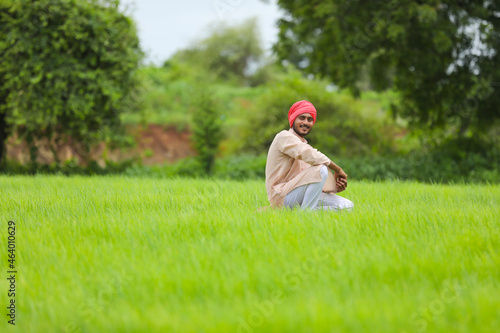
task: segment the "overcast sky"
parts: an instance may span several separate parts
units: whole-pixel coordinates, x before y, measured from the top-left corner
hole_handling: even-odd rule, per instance
[[[240,23],[249,17],[257,17],[264,46],[268,51],[277,38],[278,31],[276,23],[281,14],[275,0],[271,0],[266,3],[259,0],[134,0],[122,0],[122,5],[127,7],[126,13],[131,14],[137,24],[139,36],[143,50],[148,54],[148,60],[160,64],[178,50],[187,46],[196,39],[200,38],[211,24],[218,22],[223,22],[231,25]]]

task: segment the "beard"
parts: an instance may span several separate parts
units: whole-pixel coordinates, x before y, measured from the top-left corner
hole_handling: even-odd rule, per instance
[[[298,124],[294,123],[293,125],[293,129],[299,136],[303,137],[310,133],[311,129],[312,128],[306,125],[303,125],[299,126]]]

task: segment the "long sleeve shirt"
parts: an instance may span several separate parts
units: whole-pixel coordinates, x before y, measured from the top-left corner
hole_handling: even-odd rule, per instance
[[[270,147],[268,154],[266,166],[266,188],[269,200],[272,207],[279,207],[283,206],[285,196],[294,189],[300,186],[321,181],[320,169],[322,165],[328,166],[331,161],[328,157],[309,145],[305,139],[301,137],[291,128],[288,130],[284,130],[277,134]],[[336,187],[333,175],[329,172],[329,176],[325,185],[322,191],[329,192],[334,191]]]

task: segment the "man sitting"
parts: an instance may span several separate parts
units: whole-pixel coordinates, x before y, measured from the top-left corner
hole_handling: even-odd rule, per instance
[[[347,174],[326,156],[308,144],[304,138],[315,124],[317,112],[315,108],[310,102],[304,100],[294,103],[287,114],[291,129],[282,131],[276,135],[269,149],[266,167],[266,188],[271,207],[277,208],[284,206],[291,208],[298,206],[302,209],[318,209],[331,210],[352,209],[353,203],[349,200],[335,194],[346,189],[347,185]],[[328,167],[334,171],[334,175],[328,171]]]

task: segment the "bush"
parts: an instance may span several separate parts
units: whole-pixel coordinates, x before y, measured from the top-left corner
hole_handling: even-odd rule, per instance
[[[340,158],[338,162],[348,174],[351,179],[384,180],[396,179],[405,180],[415,180],[423,182],[440,183],[460,182],[473,183],[479,182],[500,183],[500,170],[498,160],[498,150],[492,150],[486,153],[476,152],[470,152],[461,159],[456,159],[452,151],[444,150],[446,147],[439,147],[427,153],[422,151],[413,151],[408,154],[397,156],[358,157],[348,159]]]
[[[265,175],[266,156],[240,155],[242,156],[232,156],[215,160],[215,166],[212,175],[213,178],[222,179],[245,180],[243,179],[263,179]],[[204,178],[206,175],[202,167],[196,158],[185,158],[173,164],[160,166],[135,166],[127,169],[123,174],[131,176],[162,178],[183,177]]]
[[[309,80],[293,69],[289,69],[280,79],[267,85],[264,91],[247,110],[240,110],[247,113],[247,120],[241,128],[242,149],[257,154],[266,152],[275,136],[280,131],[290,128],[287,117],[289,109],[294,102],[305,99],[313,103],[318,111],[318,120],[307,139],[313,146],[328,155],[349,157],[366,155],[385,154],[395,151],[394,134],[399,129],[388,116],[380,116],[377,109],[370,114],[366,110],[362,110],[362,104],[356,101],[349,95],[336,91],[324,81],[314,80]]]
[[[44,164],[32,163],[22,164],[6,160],[3,161],[0,166],[0,175],[38,175],[36,174],[48,175],[52,174],[57,175],[64,175],[68,176],[75,175],[105,175],[120,174],[124,173],[138,163],[136,159],[131,159],[118,162],[106,161],[106,167],[101,167],[96,161],[92,161],[86,166],[80,165],[76,159],[71,159],[59,164],[55,163],[49,164]]]
[[[466,158],[460,161],[454,160],[440,149],[428,153],[415,151],[401,156],[393,155],[386,156],[339,158],[337,162],[348,174],[350,180],[413,180],[432,183],[451,183],[455,182],[476,183],[500,183],[499,150],[492,150],[485,154],[477,153],[469,153]],[[194,158],[186,158],[174,164],[157,166],[143,166],[132,160],[119,163],[107,162],[106,168],[101,168],[95,162],[86,167],[79,166],[73,159],[60,166],[54,165],[37,166],[33,165],[23,165],[3,161],[3,174],[12,175],[20,174],[29,175],[37,174],[90,175],[107,175],[120,174],[133,177],[172,178],[177,177],[202,178],[206,176],[198,161]],[[262,154],[258,156],[248,155],[230,156],[216,160],[212,178],[221,179],[243,180],[248,179],[260,179],[264,181],[267,155]]]

